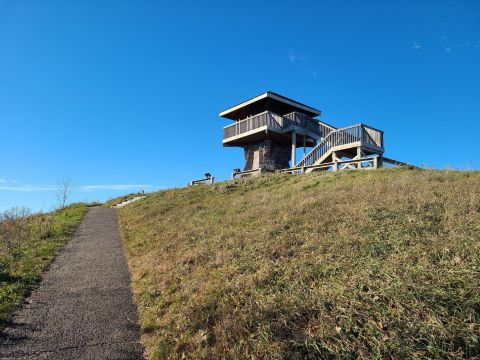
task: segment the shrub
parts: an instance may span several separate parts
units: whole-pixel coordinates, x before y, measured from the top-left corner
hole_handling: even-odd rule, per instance
[[[18,256],[21,248],[29,239],[31,225],[29,221],[30,211],[28,208],[22,207],[14,207],[0,214],[0,255],[9,258],[14,258]]]

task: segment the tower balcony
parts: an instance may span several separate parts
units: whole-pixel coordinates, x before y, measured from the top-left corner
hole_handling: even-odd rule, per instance
[[[239,121],[223,128],[223,146],[240,146],[264,139],[268,137],[280,143],[284,142],[287,143],[291,142],[291,137],[289,133],[294,132],[299,135],[298,139],[299,143],[305,139],[307,146],[313,146],[315,142],[328,135],[330,132],[335,130],[335,128],[312,118],[304,114],[297,112],[292,112],[282,116],[270,111],[266,111]]]

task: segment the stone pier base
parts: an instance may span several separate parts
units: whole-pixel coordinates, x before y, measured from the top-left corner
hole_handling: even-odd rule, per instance
[[[275,170],[289,168],[289,162],[291,158],[291,146],[274,143],[270,140],[264,140],[259,142],[245,146],[244,149],[246,163],[244,169],[244,171],[262,168],[266,170]]]

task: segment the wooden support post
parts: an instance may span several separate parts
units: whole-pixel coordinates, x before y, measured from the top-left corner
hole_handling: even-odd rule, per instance
[[[360,159],[362,156],[362,152],[361,147],[357,147],[357,152],[356,159]]]
[[[384,156],[380,155],[378,157],[377,163],[379,168],[382,168],[383,166],[383,157]]]
[[[306,135],[304,135],[303,138],[303,158],[307,157],[306,156]]]
[[[376,169],[378,168],[378,157],[374,157],[373,160],[373,168]]]
[[[292,147],[291,158],[292,164],[291,166],[292,168],[295,167],[296,163],[296,132],[294,131],[292,131]]]

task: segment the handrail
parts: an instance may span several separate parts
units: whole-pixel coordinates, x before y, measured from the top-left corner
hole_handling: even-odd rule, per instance
[[[346,169],[345,165],[356,165],[359,169],[358,165],[364,163],[371,163],[370,168],[377,168],[379,163],[379,156],[370,156],[357,159],[340,160],[335,162],[324,162],[320,164],[291,168],[276,170],[275,173],[282,173],[303,174],[309,169],[324,169],[326,170],[332,167],[338,170]]]
[[[283,118],[279,115],[269,111],[266,111],[261,113],[240,121],[230,125],[223,128],[223,139],[225,139],[237,135],[259,128],[263,126],[269,126],[274,128],[283,129]]]
[[[329,132],[337,130],[337,128],[331,125],[319,120],[318,122],[326,128],[329,129]]]
[[[323,137],[331,131],[331,127],[319,122],[308,116],[297,112],[293,112],[282,116],[270,111],[265,111],[263,112],[239,121],[223,128],[223,140],[264,126],[268,126],[280,130],[284,130],[292,126],[296,126],[304,128],[313,133]]]
[[[320,136],[324,136],[331,131],[327,126],[325,126],[317,120],[315,120],[308,116],[304,114],[297,112],[293,112],[283,116],[285,119],[285,127],[295,126],[307,129],[307,130]]]
[[[204,178],[194,180],[188,183],[187,182],[187,186],[192,186],[204,184],[213,184],[214,182],[214,178],[210,173],[206,173]]]
[[[231,177],[232,178],[230,179],[241,178],[245,176],[253,175],[256,173],[261,174],[267,172],[272,172],[272,170],[267,169],[263,167],[259,167],[259,168],[249,170],[245,170],[241,171],[240,169],[236,169],[232,172]]]
[[[313,165],[318,160],[324,156],[331,149],[337,146],[346,145],[357,142],[361,142],[378,147],[383,148],[383,132],[363,124],[357,124],[342,128],[341,128],[331,132],[317,145],[299,162],[294,167],[304,167]]]

